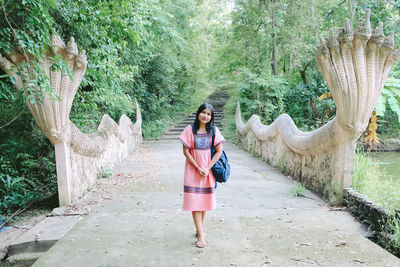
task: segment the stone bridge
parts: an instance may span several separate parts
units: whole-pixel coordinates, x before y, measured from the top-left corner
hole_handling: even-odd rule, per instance
[[[400,260],[365,237],[367,233],[360,224],[344,210],[331,207],[312,192],[306,190],[303,197],[296,197],[291,192],[299,184],[230,142],[225,143],[224,147],[231,163],[232,173],[228,183],[219,185],[216,191],[217,209],[207,213],[204,226],[208,246],[204,249],[195,248],[195,230],[190,212],[182,211],[183,177],[184,158],[181,143],[176,140],[145,141],[136,153],[129,156],[124,162],[117,164],[114,170],[115,175],[106,179],[100,179],[92,190],[72,207],[89,209],[90,213],[86,216],[51,248],[35,262],[34,266],[215,266],[295,266],[299,265],[326,266],[399,266]]]
[[[41,130],[55,146],[60,205],[84,205],[92,211],[36,262],[33,266],[186,266],[190,265],[209,266],[258,266],[262,265],[289,266],[300,264],[313,264],[325,266],[349,266],[363,264],[374,266],[395,266],[400,264],[399,260],[364,237],[365,231],[348,213],[330,207],[316,195],[307,191],[301,199],[290,193],[298,184],[229,142],[224,146],[232,164],[232,175],[228,184],[219,187],[217,191],[218,209],[210,213],[205,226],[210,245],[204,250],[195,249],[192,243],[195,239],[190,214],[181,210],[183,177],[183,157],[180,143],[173,140],[141,143],[141,118],[139,106],[135,125],[124,115],[117,124],[105,114],[96,134],[83,134],[68,118],[72,102],[86,69],[86,52],[79,53],[72,37],[66,46],[58,36],[52,36],[55,52],[64,58],[74,72],[73,79],[63,73],[47,69],[51,84],[60,101],[45,96],[42,104],[26,102]],[[318,65],[327,83],[337,107],[336,117],[321,128],[309,133],[299,131],[289,116],[283,114],[269,126],[262,125],[255,115],[246,124],[242,121],[239,102],[236,117],[239,144],[246,149],[254,152],[273,165],[281,164],[285,173],[307,185],[316,192],[335,200],[340,198],[344,188],[351,186],[355,142],[364,130],[390,70],[400,56],[399,50],[394,50],[393,35],[384,36],[382,23],[372,32],[368,11],[354,32],[347,21],[337,37],[333,34],[322,40],[318,52]],[[23,90],[26,82],[16,72],[16,66],[30,62],[17,49],[0,59],[0,66],[11,76],[15,77],[17,88]],[[114,168],[115,175],[109,179],[95,180],[103,167]],[[52,55],[44,55],[42,60],[45,67]],[[131,154],[137,147],[139,152]],[[89,194],[81,198],[88,189]],[[29,72],[23,77],[31,77]]]

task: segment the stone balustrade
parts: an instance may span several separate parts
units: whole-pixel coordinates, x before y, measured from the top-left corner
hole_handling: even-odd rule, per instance
[[[236,125],[239,143],[246,149],[254,152],[273,165],[277,166],[285,172],[316,191],[328,196],[333,201],[342,195],[343,188],[351,187],[356,141],[367,127],[369,119],[389,73],[394,64],[400,59],[400,49],[394,50],[393,32],[388,36],[384,35],[382,22],[372,31],[369,18],[370,14],[369,9],[353,33],[348,19],[336,37],[331,29],[329,38],[321,40],[317,56],[318,66],[327,84],[336,105],[336,117],[320,128],[311,132],[303,132],[298,129],[288,114],[281,114],[274,122],[267,126],[262,124],[258,116],[254,115],[245,123],[241,120],[240,103],[237,104],[236,117]]]
[[[95,182],[100,173],[102,168],[112,168],[116,162],[120,162],[136,149],[142,140],[141,124],[142,120],[140,110],[137,104],[135,125],[126,115],[121,116],[118,125],[109,115],[104,115],[96,132],[89,134],[84,134],[70,121],[69,116],[74,97],[84,76],[87,65],[85,51],[79,54],[77,46],[72,37],[66,46],[58,35],[51,36],[53,47],[44,52],[40,61],[29,55],[23,54],[23,50],[19,47],[8,54],[0,57],[0,66],[7,74],[15,79],[15,85],[18,90],[22,90],[27,98],[33,93],[37,101],[31,101],[27,99],[26,103],[40,129],[48,138],[55,147],[59,200],[60,205],[68,205],[83,195]],[[32,88],[37,78],[37,74],[32,70],[35,64],[39,64],[47,77],[53,92],[43,92],[43,89],[38,87]],[[72,75],[51,67],[56,54],[64,59],[72,71]]]

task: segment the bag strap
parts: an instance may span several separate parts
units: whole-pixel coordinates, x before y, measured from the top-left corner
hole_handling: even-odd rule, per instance
[[[212,137],[211,150],[214,146],[215,132],[215,126],[212,126],[211,128],[212,134],[212,136],[211,139]]]
[[[212,160],[213,153],[213,151],[215,155],[214,141],[215,137],[215,126],[211,126],[212,135],[211,139],[212,137],[212,141],[210,149],[211,157]],[[217,182],[215,179],[215,184],[214,188],[217,188]]]

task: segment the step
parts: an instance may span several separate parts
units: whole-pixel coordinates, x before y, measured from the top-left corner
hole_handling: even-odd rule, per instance
[[[221,109],[214,109],[214,115],[216,115],[223,114],[223,110]],[[197,112],[194,112],[189,115],[194,116],[195,116]]]
[[[178,134],[177,136],[162,136],[161,135],[160,140],[178,140],[179,138]]]
[[[179,136],[182,132],[183,131],[167,131],[169,132],[165,132],[164,135],[175,135]]]
[[[170,131],[182,131],[188,126],[187,125],[183,126],[175,127],[169,130]],[[222,124],[215,124],[215,126],[219,129],[223,128],[222,127]]]
[[[193,119],[189,119],[179,123],[180,124],[187,124],[185,125],[190,124],[194,122],[194,117]],[[214,122],[218,122],[223,120],[222,119],[214,119]]]
[[[194,120],[196,116],[195,115],[191,115],[185,118],[188,119],[193,119]],[[219,115],[214,115],[214,119],[217,118],[222,118],[223,117],[221,113],[221,115],[217,114]]]
[[[193,124],[191,123],[182,123],[177,125],[173,128],[176,129],[182,129],[182,130],[187,127],[187,126]],[[214,125],[220,128],[222,125],[222,123],[218,121],[216,121],[215,123],[214,121]]]
[[[179,135],[164,135],[160,137],[159,140],[174,140],[178,141],[179,139]]]
[[[222,125],[223,113],[223,107],[226,101],[229,96],[227,93],[220,91],[209,96],[207,102],[213,105],[214,109],[214,123],[220,130],[224,127]],[[162,140],[170,140],[174,139],[177,140],[182,131],[189,125],[193,123],[196,117],[196,112],[193,112],[182,121],[173,128],[164,133],[160,138]]]
[[[7,262],[4,264],[10,264],[10,266],[32,266],[35,261],[40,257],[46,253],[44,252],[37,252],[33,253],[23,253],[11,256],[6,258],[5,262]]]
[[[184,121],[177,124],[176,126],[190,125],[195,121],[193,120],[186,120],[188,121]],[[221,124],[222,122],[222,120],[214,120],[214,124]]]
[[[183,122],[178,124],[173,127],[175,128],[185,128],[187,126],[192,124],[193,122],[194,121],[191,121],[187,122]],[[219,127],[223,124],[222,123],[221,121],[214,121],[214,125],[217,125],[215,126]]]
[[[65,207],[53,209],[51,217],[47,217],[32,227],[11,243],[8,247],[8,256],[7,261],[14,262],[23,260],[28,260],[37,258],[51,247],[68,232],[83,218],[82,215],[76,214],[72,215],[64,214]]]
[[[179,137],[179,136],[182,132],[184,130],[176,130],[172,129],[172,130],[166,132],[161,136],[167,136],[172,135],[174,136]],[[221,133],[224,131],[220,130]]]
[[[194,122],[194,118],[187,118],[187,119],[179,123],[188,123],[189,124]],[[222,118],[214,118],[214,122],[218,121],[222,121]]]
[[[214,116],[223,115],[223,111],[221,110],[218,111],[214,110]],[[189,116],[195,116],[196,114],[196,112],[189,114]]]

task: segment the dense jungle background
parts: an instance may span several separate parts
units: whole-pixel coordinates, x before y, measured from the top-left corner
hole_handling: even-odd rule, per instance
[[[270,124],[280,113],[288,113],[302,131],[316,129],[335,116],[335,103],[325,94],[329,91],[316,65],[316,51],[321,37],[327,37],[330,27],[336,32],[343,26],[343,19],[348,18],[354,27],[367,8],[371,10],[371,23],[374,28],[381,20],[386,35],[394,31],[396,48],[400,42],[400,1],[356,0],[196,0],[115,0],[111,1],[81,0],[0,0],[0,54],[5,55],[12,49],[18,48],[38,58],[51,46],[50,35],[55,32],[66,42],[73,36],[79,49],[87,51],[88,65],[85,77],[73,103],[70,119],[84,132],[93,132],[106,112],[116,121],[125,113],[135,122],[135,100],[140,104],[143,117],[143,134],[145,139],[158,138],[161,133],[190,113],[215,90],[224,89],[231,95],[225,108],[225,136],[235,141],[234,113],[236,102],[240,100],[244,119],[257,113],[265,124]],[[28,206],[57,206],[57,184],[53,146],[38,129],[24,101],[39,101],[44,94],[55,97],[39,66],[34,66],[38,79],[25,88],[25,95],[15,90],[14,81],[0,70],[0,214],[7,216]],[[391,79],[377,105],[378,121],[378,133],[381,140],[399,137],[400,103],[400,65],[396,66],[390,75]],[[59,58],[54,58],[53,67],[68,72],[68,67]]]

